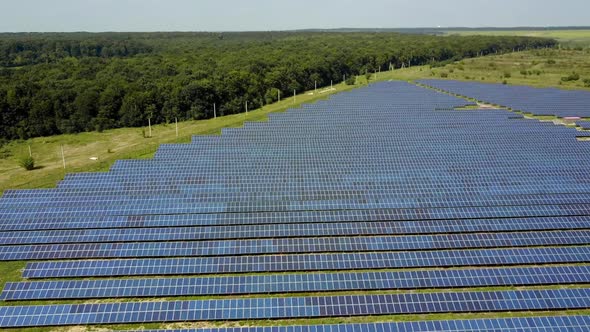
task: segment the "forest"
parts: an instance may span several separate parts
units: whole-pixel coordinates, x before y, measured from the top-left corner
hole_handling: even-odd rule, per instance
[[[24,139],[41,136],[124,127],[145,126],[148,120],[153,124],[178,120],[211,118],[215,102],[218,115],[243,112],[246,100],[251,109],[276,101],[279,93],[283,96],[312,89],[315,83],[320,87],[340,82],[346,77],[407,66],[430,64],[434,66],[465,58],[525,49],[555,47],[557,42],[551,39],[511,36],[441,36],[376,32],[331,32],[302,31],[298,32],[198,33],[34,33],[0,34],[0,139]]]

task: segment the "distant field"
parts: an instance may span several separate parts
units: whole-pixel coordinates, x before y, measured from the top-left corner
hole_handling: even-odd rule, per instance
[[[452,35],[481,35],[492,36],[490,35],[499,36],[503,35],[506,36],[518,36],[539,37],[552,38],[558,40],[563,46],[575,46],[590,47],[590,29],[588,30],[525,30],[489,31],[483,30],[479,31],[448,31],[447,34]]]
[[[392,74],[391,78],[403,79],[407,80],[425,78],[442,78],[467,81],[491,82],[532,86],[539,87],[557,87],[567,89],[590,89],[590,50],[570,50],[544,49],[467,59],[440,67],[432,67],[428,66],[414,67],[409,71],[401,72],[397,71]]]

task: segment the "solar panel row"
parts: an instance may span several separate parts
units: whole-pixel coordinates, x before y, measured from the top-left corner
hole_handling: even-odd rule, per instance
[[[33,306],[10,306],[0,307],[0,327],[53,326],[89,324],[149,322],[202,321],[254,319],[355,316],[366,315],[434,313],[455,312],[483,312],[534,310],[580,309],[590,307],[590,289],[576,289],[507,291],[408,294],[358,295],[316,297],[258,298],[215,300],[156,302],[129,302],[115,303]]]
[[[407,209],[380,209],[360,208],[352,210],[296,211],[272,211],[248,212],[238,210],[234,213],[195,213],[193,208],[172,208],[168,209],[154,208],[150,205],[146,205],[143,209],[133,210],[109,210],[70,212],[62,211],[29,213],[25,212],[5,215],[0,216],[6,223],[19,222],[43,222],[49,220],[67,220],[73,218],[92,218],[110,216],[124,216],[137,220],[150,216],[158,216],[174,214],[193,214],[192,218],[198,219],[219,224],[244,224],[244,220],[257,219],[257,223],[282,223],[286,220],[292,220],[297,217],[299,222],[323,221],[323,218],[334,218],[338,221],[357,220],[368,220],[359,218],[374,217],[374,220],[387,220],[391,221],[404,220],[467,219],[494,218],[548,217],[553,216],[590,216],[590,204],[576,204],[574,205],[531,205],[468,207],[450,207]]]
[[[192,227],[183,227],[173,224],[165,224],[169,227],[138,228],[131,222],[122,222],[110,225],[98,221],[75,224],[64,223],[58,228],[89,228],[39,231],[17,231],[0,233],[0,245],[67,243],[79,243],[158,241],[231,239],[264,238],[307,237],[378,235],[400,235],[446,233],[467,233],[513,231],[590,229],[590,217],[562,217],[564,218],[495,219],[391,222],[365,222],[297,224],[244,225],[230,226]],[[102,226],[106,228],[91,229],[94,226]],[[148,222],[143,226],[150,226]]]
[[[562,263],[590,263],[590,247],[579,246],[577,247],[555,247],[471,250],[447,250],[399,252],[321,254],[238,256],[187,258],[127,259],[72,261],[32,262],[27,264],[23,273],[24,278],[49,278],[117,276],[164,275],[210,274],[291,271],[342,270],[434,267],[512,265]]]
[[[29,260],[52,259],[93,258],[152,257],[178,257],[294,253],[386,251],[500,247],[571,245],[580,245],[590,243],[590,230],[573,230],[571,231],[545,231],[527,232],[454,234],[354,237],[275,238],[271,239],[254,239],[210,241],[144,242],[55,244],[0,246],[0,260]]]
[[[304,274],[283,274],[252,276],[189,278],[81,280],[28,282],[8,282],[0,296],[2,300],[32,300],[98,298],[147,297],[215,295],[333,291],[362,290],[441,288],[532,285],[590,283],[590,266],[553,266],[544,267],[495,268],[454,270],[418,270],[414,271]]]

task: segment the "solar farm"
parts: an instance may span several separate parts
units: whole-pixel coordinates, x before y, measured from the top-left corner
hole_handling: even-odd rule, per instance
[[[56,189],[8,190],[0,200],[0,261],[27,261],[20,282],[7,282],[0,295],[0,327],[9,328],[192,322],[230,325],[194,330],[198,331],[517,331],[590,330],[590,315],[582,314],[590,305],[590,148],[588,122],[580,121],[577,126],[563,126],[531,119],[505,109],[478,109],[478,104],[453,95],[460,95],[532,114],[590,118],[590,93],[451,81],[424,80],[419,85],[396,81],[376,83],[283,113],[270,114],[268,122],[246,123],[243,128],[225,128],[220,136],[194,136],[191,144],[163,144],[152,160],[118,160],[109,172],[68,174]],[[366,322],[308,324],[305,320],[371,316]],[[452,318],[461,314],[490,314],[483,318]],[[429,314],[449,314],[450,319],[430,319]],[[239,328],[231,324],[255,325]]]

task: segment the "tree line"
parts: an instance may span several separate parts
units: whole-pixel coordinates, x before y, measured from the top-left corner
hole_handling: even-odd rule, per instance
[[[293,32],[255,32],[249,33],[163,33],[47,34],[0,34],[0,138],[13,139],[123,127],[144,126],[149,118],[153,124],[177,120],[209,118],[213,116],[213,102],[217,105],[217,115],[241,113],[247,100],[251,109],[276,101],[278,93],[285,95],[312,89],[315,83],[320,87],[342,81],[343,77],[410,65],[431,64],[517,49],[555,47],[555,40],[528,37],[411,35],[383,32],[379,33]]]

